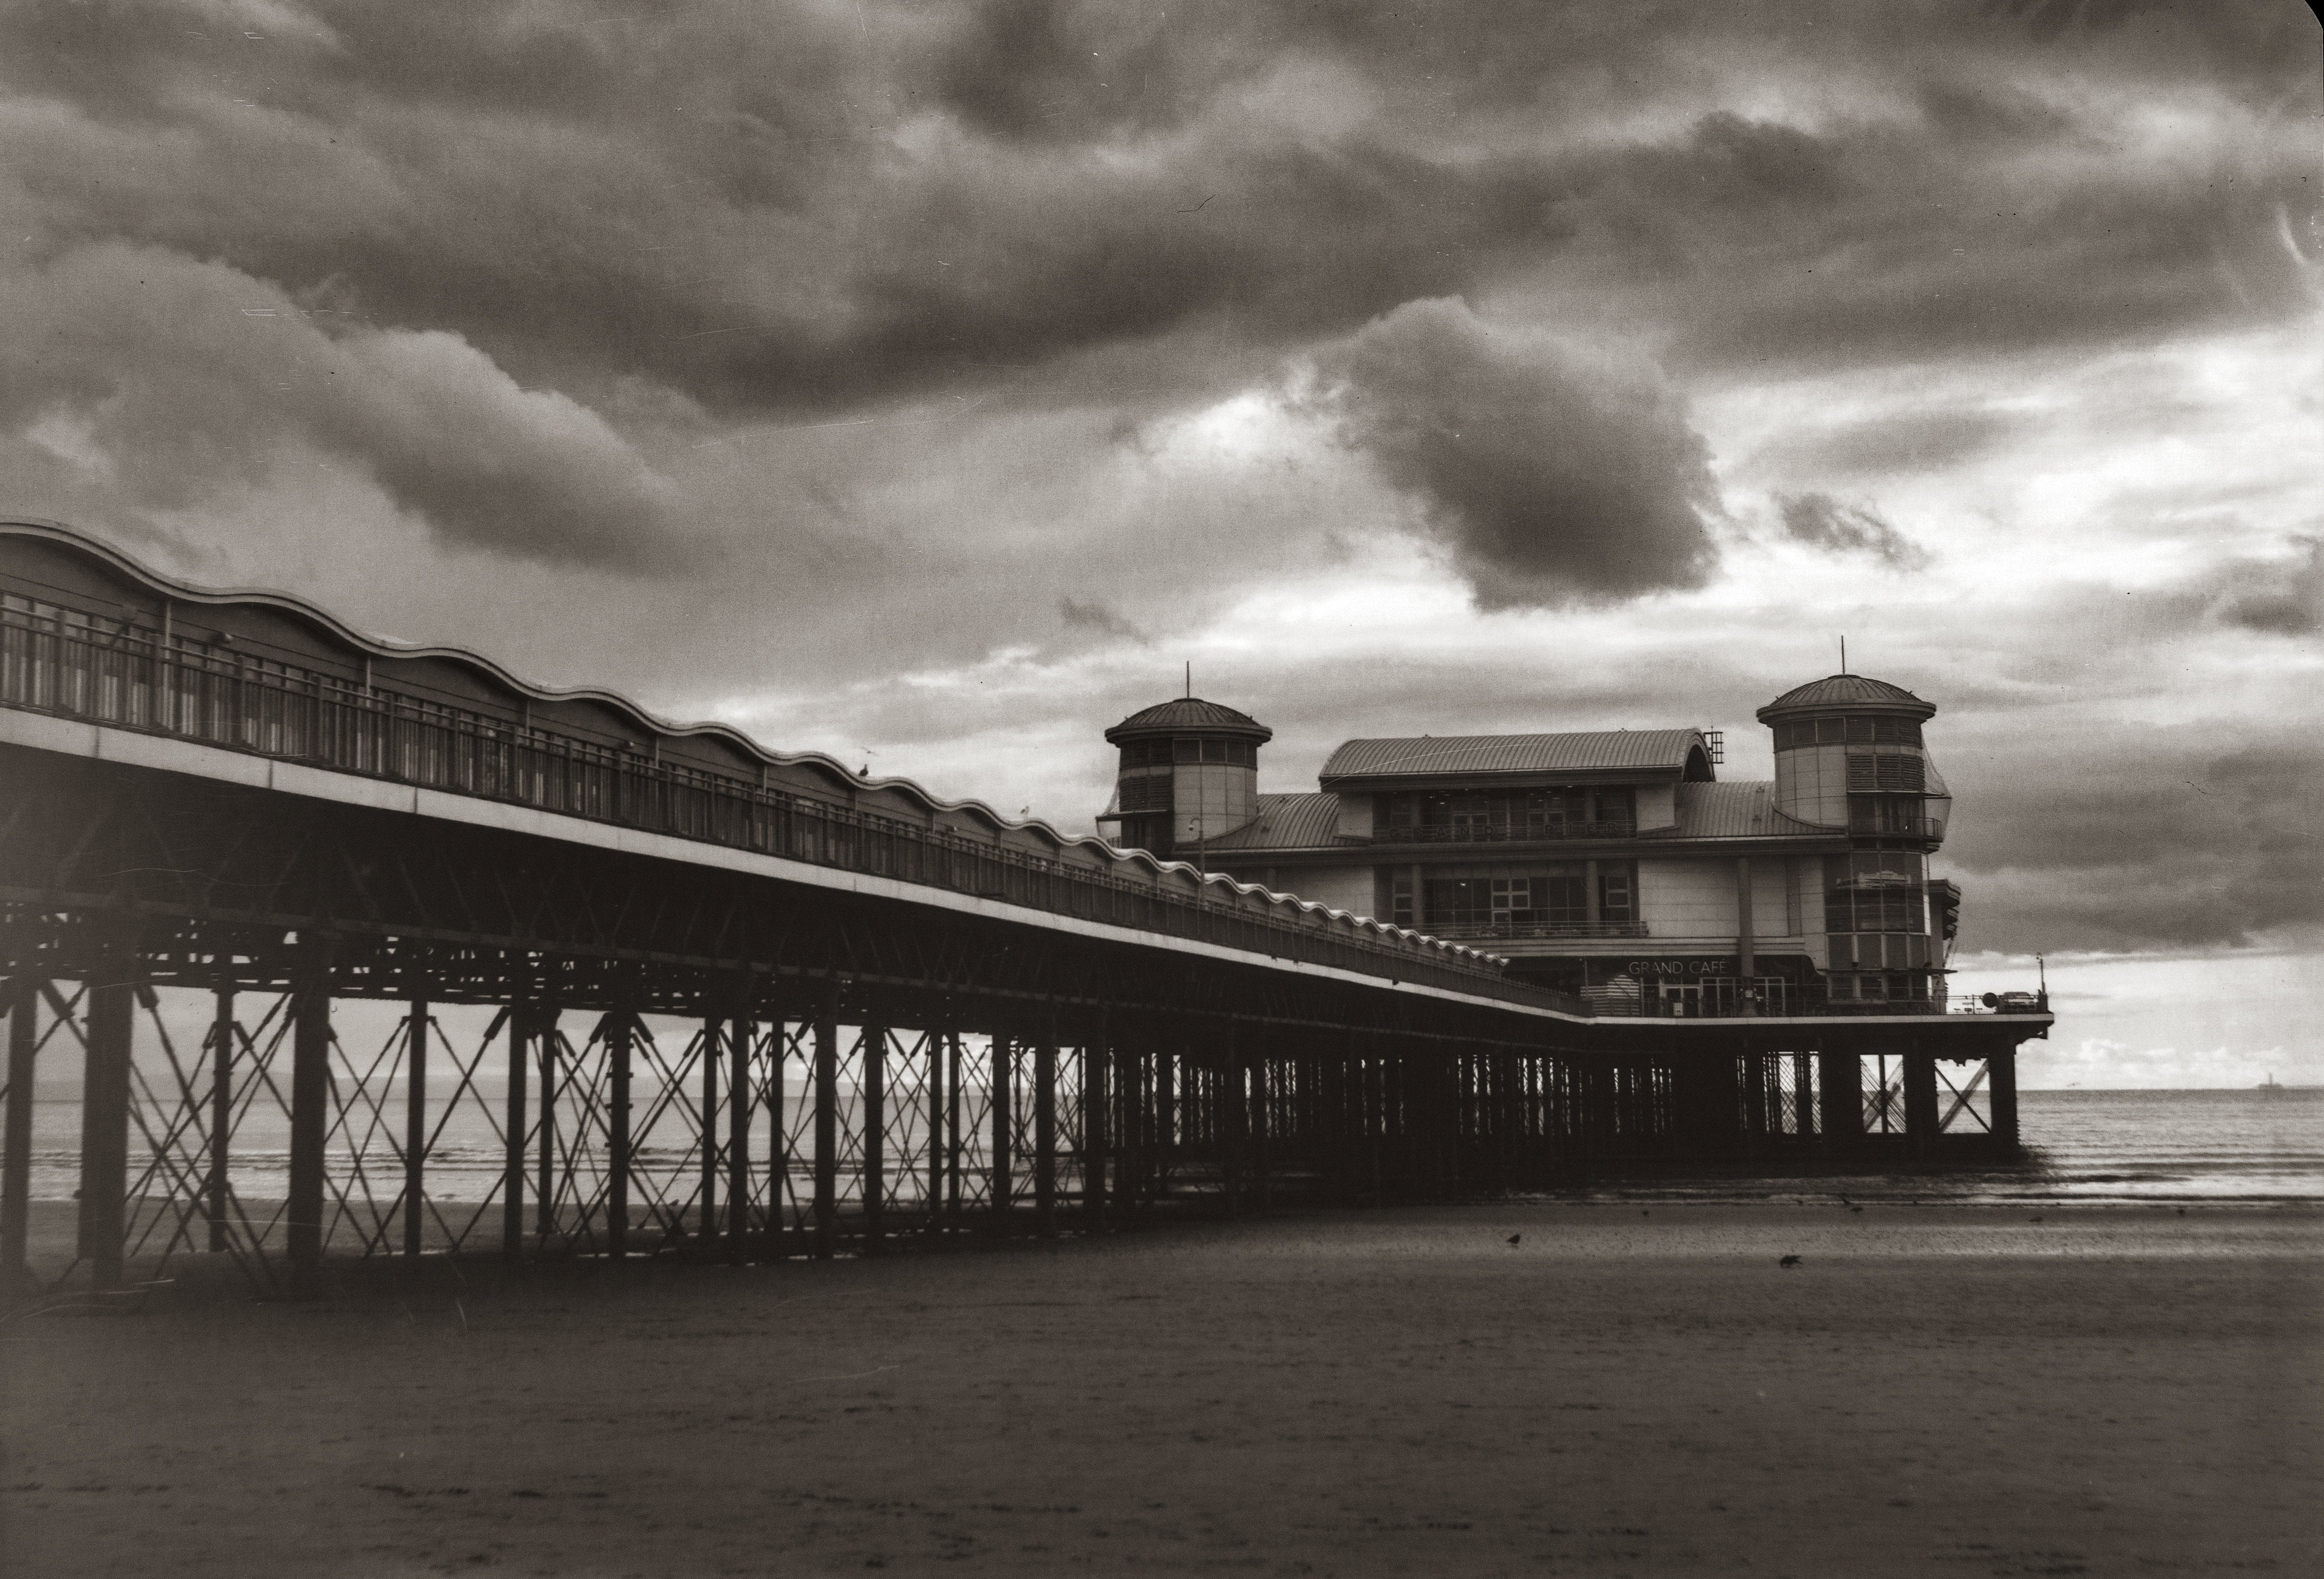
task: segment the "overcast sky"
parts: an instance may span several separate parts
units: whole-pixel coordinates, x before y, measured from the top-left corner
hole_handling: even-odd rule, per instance
[[[2317,838],[2324,609],[2319,26],[2297,0],[1632,5],[830,4],[23,3],[0,13],[0,508],[74,522],[189,579],[291,589],[379,633],[472,646],[548,683],[591,683],[1087,831],[1111,779],[1102,728],[1180,684],[1271,724],[1261,788],[1307,789],[1330,746],[1351,735],[1702,725],[1728,731],[1729,777],[1773,771],[1754,707],[1838,660],[1936,702],[1928,740],[1959,800],[1944,865],[1967,889],[1963,985],[2018,985],[2044,949],[2082,993],[2030,1078],[2158,1085],[2324,1076],[2311,999],[2324,992],[2324,868]]]

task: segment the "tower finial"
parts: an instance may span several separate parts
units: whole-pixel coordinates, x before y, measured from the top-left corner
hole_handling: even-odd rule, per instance
[[[1187,699],[1191,699],[1191,660],[1186,660],[1185,667],[1185,696]]]
[[[1848,668],[1845,634],[1840,636],[1840,672],[1844,675],[1849,672]]]

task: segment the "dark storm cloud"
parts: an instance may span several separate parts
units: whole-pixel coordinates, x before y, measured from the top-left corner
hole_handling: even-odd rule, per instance
[[[115,243],[221,269],[340,323],[324,339],[374,351],[373,409],[306,413],[297,379],[250,378],[211,417],[215,481],[244,479],[286,429],[344,451],[458,540],[600,561],[678,528],[643,452],[649,428],[849,414],[958,394],[1000,405],[1206,402],[1409,301],[1447,296],[1656,337],[1673,370],[1840,366],[2128,339],[2281,320],[2310,300],[2299,247],[2315,203],[2295,140],[2264,134],[2305,87],[2310,34],[2258,5],[2175,13],[1719,5],[1613,18],[1600,6],[1228,5],[775,7],[723,0],[637,9],[555,0],[514,8],[429,0],[391,7],[252,0],[80,5],[49,0],[0,14],[1,132],[11,152],[0,206],[17,265],[68,274]],[[1584,552],[1551,566],[1516,514],[1429,485],[1511,602],[1690,584],[1707,564],[1666,503],[1636,562]],[[454,435],[527,431],[534,459],[498,475],[472,455],[438,475],[421,416],[468,409],[429,394],[400,336],[446,335],[508,382],[484,422],[448,421]],[[2161,158],[2123,146],[2126,105],[2185,101],[2227,132]],[[52,406],[131,382],[125,350],[91,336],[49,359]],[[201,337],[150,323],[162,362],[198,360]],[[586,418],[607,429],[588,466],[558,461]],[[521,496],[561,476],[565,489],[529,510]]]
[[[1962,873],[1974,932],[1962,939],[1964,948],[2015,950],[2246,945],[2264,936],[2324,928],[2324,847],[2314,836],[2315,785],[2324,774],[2324,750],[2306,735],[2282,733],[2253,743],[2213,725],[2176,731],[2106,729],[2052,722],[2037,732],[1937,753],[1958,799],[1945,858]]]
[[[1930,561],[1928,551],[1868,506],[1847,503],[1822,492],[1811,493],[1778,495],[1775,501],[1782,530],[1793,540],[1832,554],[1861,554],[1900,570],[1923,568]]]
[[[2039,426],[2030,418],[1977,410],[1935,410],[1843,422],[1825,431],[1784,436],[1754,458],[1775,462],[1792,473],[1863,475],[1936,471],[1989,453],[2014,437],[2023,437]]]
[[[1683,402],[1650,362],[1560,340],[1543,332],[1489,325],[1459,300],[1424,300],[1396,309],[1317,360],[1325,387],[1318,404],[1336,417],[1345,440],[1371,457],[1389,481],[1419,499],[1429,525],[1486,609],[1616,599],[1703,584],[1717,561],[1705,518],[1720,507],[1706,445],[1687,423]]]
[[[2324,629],[2324,540],[2310,537],[2296,540],[2292,559],[2270,563],[2241,562],[2222,573],[2212,596],[2211,610],[2223,623],[2254,632],[2283,636],[2312,635]]]
[[[1151,640],[1139,627],[1102,603],[1084,603],[1069,596],[1060,600],[1059,612],[1064,623],[1071,628],[1091,632],[1143,644]]]

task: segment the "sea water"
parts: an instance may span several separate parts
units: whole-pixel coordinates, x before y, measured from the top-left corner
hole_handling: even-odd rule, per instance
[[[2274,1090],[2026,1091],[2021,1094],[2022,1161],[1987,1168],[1862,1173],[1804,1180],[1779,1177],[1657,1179],[1603,1187],[1591,1193],[1674,1198],[1748,1198],[1810,1193],[1957,1201],[2314,1202],[2324,1199],[2324,1087]],[[504,1149],[485,1112],[494,1094],[450,1106],[436,1102],[428,1168],[429,1195],[447,1202],[487,1199],[502,1175]],[[79,1102],[55,1096],[36,1101],[31,1191],[34,1199],[69,1199],[77,1187]],[[261,1106],[237,1128],[233,1163],[235,1189],[247,1199],[278,1198],[287,1183],[288,1123],[282,1113]],[[683,1122],[668,1122],[640,1137],[638,1166],[650,1170],[686,1168],[692,1149]],[[351,1125],[401,1128],[404,1121],[400,1090],[377,1111],[347,1115]],[[399,1168],[383,1135],[374,1137],[366,1166],[392,1193]],[[187,1132],[167,1148],[177,1159],[161,1172],[198,1172],[199,1135]],[[144,1132],[132,1132],[132,1177],[146,1175],[154,1149]],[[339,1130],[330,1145],[336,1168],[349,1137]],[[794,1090],[786,1106],[795,1116],[805,1092]],[[752,1149],[767,1144],[762,1119]]]

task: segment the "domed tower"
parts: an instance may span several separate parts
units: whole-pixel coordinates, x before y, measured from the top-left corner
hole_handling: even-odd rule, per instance
[[[1821,904],[1828,995],[1835,1002],[1943,1002],[1944,939],[1950,937],[1959,899],[1950,883],[1930,882],[1927,855],[1941,845],[1951,800],[1925,748],[1922,726],[1938,709],[1906,689],[1867,677],[1840,674],[1803,685],[1757,710],[1757,717],[1774,730],[1776,808],[1803,822],[1849,830],[1849,854],[1825,856]]]
[[[1119,823],[1118,843],[1167,858],[1193,858],[1202,843],[1240,827],[1257,817],[1256,762],[1258,748],[1271,738],[1272,731],[1243,713],[1202,699],[1185,697],[1144,709],[1105,731],[1105,739],[1120,748],[1120,756],[1114,805],[1100,820]]]

